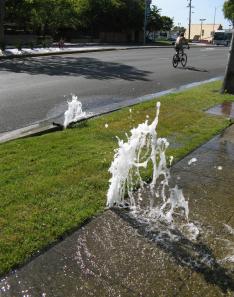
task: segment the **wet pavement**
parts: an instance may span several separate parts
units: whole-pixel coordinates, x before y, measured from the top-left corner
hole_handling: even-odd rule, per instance
[[[218,77],[198,82],[195,82],[180,86],[180,87],[154,93],[132,99],[125,100],[124,102],[112,102],[104,106],[96,107],[92,106],[92,112],[86,112],[86,119],[98,116],[103,114],[112,112],[121,108],[130,106],[157,98],[159,98],[166,95],[175,93],[208,83],[220,80],[223,77]],[[8,132],[0,133],[0,143],[6,142],[20,138],[23,138],[52,132],[63,129],[64,121],[64,111],[63,111],[60,116],[46,120],[46,121],[39,122],[29,126]],[[206,112],[220,115],[219,108],[216,106]],[[64,104],[63,109],[65,110],[67,108],[67,104]],[[232,112],[234,118],[234,105],[233,103]],[[85,119],[83,117],[81,121]]]
[[[225,101],[221,104],[217,105],[213,107],[208,110],[207,109],[207,113],[210,113],[216,115],[220,115],[233,119],[234,117],[234,102],[229,101]]]
[[[193,152],[172,167],[172,181],[176,182],[183,190],[185,198],[189,198],[190,221],[199,226],[200,234],[197,240],[191,240],[177,230],[168,226],[162,226],[165,232],[161,232],[160,227],[152,229],[129,216],[128,210],[109,210],[86,225],[61,242],[20,269],[0,280],[0,296],[71,297],[75,296],[116,297],[133,297],[137,296],[152,297],[203,297],[234,296],[234,169],[234,124],[221,134]],[[189,165],[191,158],[196,160]]]

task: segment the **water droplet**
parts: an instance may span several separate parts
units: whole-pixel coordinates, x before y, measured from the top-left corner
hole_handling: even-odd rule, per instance
[[[197,158],[192,158],[192,159],[188,161],[188,165],[192,165],[190,164],[197,162]]]

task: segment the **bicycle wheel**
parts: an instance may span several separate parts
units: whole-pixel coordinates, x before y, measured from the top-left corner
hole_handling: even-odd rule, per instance
[[[183,67],[185,67],[187,63],[187,56],[184,52],[181,58],[181,63]]]
[[[176,68],[178,65],[178,61],[179,63],[178,58],[177,54],[176,53],[173,57],[172,63],[174,68]]]

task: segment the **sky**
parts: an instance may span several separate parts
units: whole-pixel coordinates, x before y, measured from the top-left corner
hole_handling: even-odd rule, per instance
[[[222,8],[225,1],[223,0],[192,0],[192,6],[195,6],[192,10],[192,24],[200,23],[200,19],[206,18],[205,19],[204,23],[214,24],[215,9],[216,7],[216,13],[215,24],[222,24],[225,29],[228,29],[230,23],[224,18]],[[174,25],[184,26],[186,29],[188,25],[189,9],[186,7],[190,1],[186,0],[152,0],[152,5],[155,5],[159,8],[161,8],[161,15],[165,15],[174,18]]]

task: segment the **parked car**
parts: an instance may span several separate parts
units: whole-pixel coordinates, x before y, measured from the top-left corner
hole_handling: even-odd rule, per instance
[[[171,42],[172,45],[175,45],[176,39],[175,37],[171,37],[167,38],[167,41]]]

